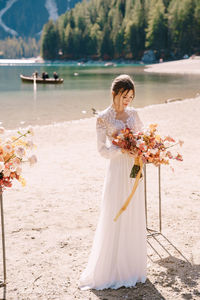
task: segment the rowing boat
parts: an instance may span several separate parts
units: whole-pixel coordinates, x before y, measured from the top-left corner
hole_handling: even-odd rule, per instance
[[[63,83],[64,79],[63,81],[63,78],[53,79],[55,78],[48,78],[44,79],[40,77],[37,77],[36,79],[36,83],[51,84],[59,84]],[[34,82],[34,77],[32,76],[25,76],[21,74],[20,77],[23,82],[35,83]]]

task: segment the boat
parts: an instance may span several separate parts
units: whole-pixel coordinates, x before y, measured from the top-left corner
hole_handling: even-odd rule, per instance
[[[63,83],[64,79],[62,78],[55,79],[53,78],[48,78],[44,79],[41,77],[37,77],[36,79],[35,77],[36,83],[49,84],[59,84]],[[35,83],[34,82],[34,77],[32,76],[25,76],[21,74],[20,77],[23,82]]]

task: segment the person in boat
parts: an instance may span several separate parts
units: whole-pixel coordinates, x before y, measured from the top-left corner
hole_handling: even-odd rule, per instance
[[[38,72],[36,71],[31,75],[34,77],[38,78]]]
[[[42,72],[42,79],[44,80],[48,78],[49,78],[49,76],[47,72]]]
[[[45,80],[46,78],[45,72],[42,72],[42,79]]]
[[[54,71],[53,76],[56,81],[59,77],[56,71],[55,73]]]

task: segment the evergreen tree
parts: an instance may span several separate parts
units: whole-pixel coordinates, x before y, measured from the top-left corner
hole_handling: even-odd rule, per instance
[[[124,39],[125,33],[123,28],[119,31],[118,31],[115,37],[114,42],[115,58],[122,58],[124,55]]]
[[[147,48],[152,48],[158,50],[165,49],[167,46],[168,35],[167,26],[167,18],[165,12],[165,7],[162,0],[152,0],[150,13],[149,14],[148,25],[146,31],[146,42],[145,44]]]
[[[88,45],[88,50],[89,55],[97,57],[100,53],[99,48],[100,50],[101,39],[102,33],[100,29],[100,26],[96,23],[90,27],[90,41]]]
[[[192,53],[193,51],[194,46],[196,43],[196,38],[198,38],[195,33],[195,23],[197,23],[195,17],[195,0],[183,0],[180,2],[172,0],[169,7],[169,12],[170,16],[169,19],[169,27],[172,46],[172,50],[173,49],[177,52],[178,52],[182,55],[186,53]]]
[[[50,20],[44,27],[41,40],[41,52],[42,56],[44,59],[53,60],[57,58],[58,57],[59,47],[59,33],[56,26],[52,20]]]
[[[74,32],[73,32],[69,22],[65,30],[64,38],[63,53],[63,57],[66,58],[73,58],[74,52]]]
[[[114,55],[114,50],[113,43],[110,37],[110,30],[108,26],[105,26],[105,27],[102,34],[102,39],[100,47],[100,54],[102,58],[106,60],[107,59],[112,59]]]
[[[144,5],[143,1],[139,0],[136,0],[135,3],[134,7],[132,9],[132,19],[129,20],[126,26],[125,33],[126,31],[125,38],[125,42],[127,50],[131,52],[131,57],[135,59],[141,56],[143,49],[144,51],[145,37],[145,12]]]
[[[34,57],[38,56],[40,51],[39,48],[40,47],[39,42],[37,42],[34,38],[24,39],[20,38],[22,37],[17,38],[16,37],[12,38],[8,38],[4,40],[0,41],[1,56],[4,58],[10,58],[8,59],[17,58],[23,58]]]
[[[119,0],[115,0],[117,1],[113,1],[111,7],[109,14],[111,20],[110,25],[110,26],[112,29],[110,33],[110,38],[112,39],[114,50],[113,48],[115,58],[123,57],[124,49],[124,29],[123,22],[125,10],[125,1]]]
[[[122,58],[140,59],[146,49],[158,50],[158,52],[163,49],[168,51],[177,52],[179,56],[186,53],[191,53],[200,51],[200,0],[99,0],[85,0],[77,4],[74,9],[68,11],[58,19],[56,23],[50,21],[44,28],[42,39],[42,54],[45,59],[54,59],[58,57],[58,52],[63,53],[59,58],[66,59],[89,58],[101,58],[105,59]],[[24,53],[26,48],[23,44],[18,49],[18,53]]]
[[[194,36],[194,51],[200,51],[200,22],[200,1],[198,0],[195,1],[194,18],[194,34],[193,32]]]

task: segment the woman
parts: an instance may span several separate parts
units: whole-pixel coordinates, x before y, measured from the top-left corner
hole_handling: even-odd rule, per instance
[[[130,177],[131,169],[134,163],[134,157],[123,151],[118,147],[112,144],[113,136],[122,129],[128,127],[137,131],[142,129],[143,125],[135,108],[128,106],[135,96],[135,92],[134,83],[130,76],[123,74],[114,79],[111,88],[113,99],[113,103],[98,115],[96,124],[97,138],[97,147],[101,155],[109,160],[105,178],[99,219],[93,242],[92,247],[87,266],[81,275],[79,282],[79,287],[81,290],[92,289],[100,290],[108,288],[115,289],[119,288],[123,286],[128,287],[134,286],[138,282],[146,282],[146,260],[147,256],[146,249],[146,233],[143,176],[140,180],[132,200],[125,211],[119,217],[115,223],[114,218],[131,192],[134,184],[135,179]],[[110,143],[108,147],[106,143],[107,138]]]

